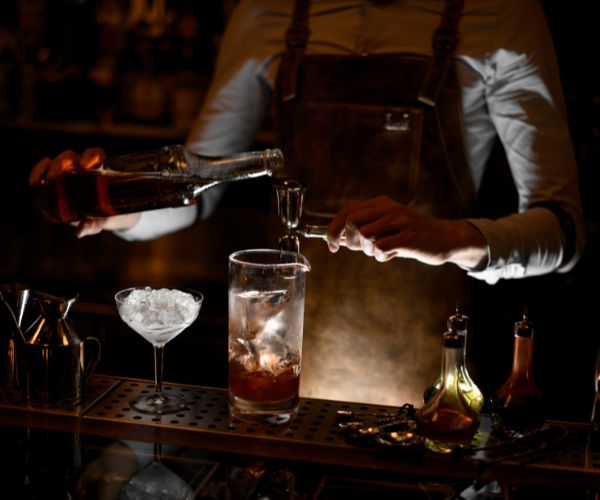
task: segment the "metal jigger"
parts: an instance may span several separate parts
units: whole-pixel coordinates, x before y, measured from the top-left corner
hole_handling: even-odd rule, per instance
[[[300,181],[287,178],[280,178],[273,181],[277,196],[277,207],[281,222],[284,228],[284,233],[279,239],[279,249],[285,251],[300,252],[300,247],[299,236],[307,238],[318,238],[323,240],[327,240],[327,225],[322,225],[306,224],[300,225],[303,209],[303,201],[306,188]],[[342,234],[340,244],[345,247],[346,243],[344,234]]]
[[[305,192],[305,186],[299,181],[291,179],[282,178],[273,181],[277,197],[277,206],[279,217],[284,229],[284,233],[279,239],[279,249],[299,253],[300,251],[300,243],[297,231],[300,221],[302,213],[303,200]]]

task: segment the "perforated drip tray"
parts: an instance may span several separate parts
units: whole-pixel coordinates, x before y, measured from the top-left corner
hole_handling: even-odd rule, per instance
[[[17,408],[24,409],[33,413],[50,413],[60,415],[66,415],[79,416],[85,414],[96,402],[113,389],[120,384],[121,380],[110,376],[92,375],[87,382],[85,393],[85,401],[81,404],[77,406],[63,405],[59,403],[49,406],[44,406],[28,405],[23,389],[2,388],[0,392],[0,408],[5,407],[13,409]]]
[[[600,489],[600,435],[597,447],[590,447],[586,424],[552,421],[547,424],[548,429],[562,430],[558,440],[553,433],[542,435],[550,442],[534,445],[542,453],[532,453],[522,442],[515,447],[490,434],[490,418],[484,414],[473,445],[482,449],[470,456],[465,455],[458,461],[454,457],[403,453],[402,449],[377,450],[349,443],[338,427],[337,410],[347,410],[359,414],[385,414],[397,411],[396,407],[301,398],[298,415],[289,424],[281,425],[244,422],[229,418],[227,390],[197,386],[165,383],[162,390],[181,396],[188,403],[186,408],[176,414],[157,416],[142,414],[130,408],[129,400],[139,395],[153,393],[154,387],[150,381],[95,375],[90,383],[84,413],[76,413],[67,409],[31,409],[21,400],[4,399],[0,407],[26,411],[34,417],[41,412],[58,414],[53,422],[57,427],[70,428],[75,422],[80,432],[96,434],[116,439],[153,440],[185,447],[197,447],[217,451],[263,455],[283,459],[301,460],[392,471],[474,477],[476,469],[490,471],[493,478],[527,476],[526,482],[552,481],[556,484],[575,483]],[[19,421],[19,414],[0,412],[0,420]],[[35,420],[28,419],[28,425],[35,425]],[[40,418],[40,426],[47,419]]]
[[[290,424],[282,425],[243,422],[229,417],[227,391],[222,389],[170,384],[163,384],[163,391],[181,396],[188,404],[184,410],[175,414],[159,416],[142,414],[130,408],[128,402],[131,398],[144,394],[152,394],[154,386],[146,381],[125,380],[87,412],[83,418],[109,420],[113,422],[130,423],[175,429],[202,431],[260,437],[265,439],[315,443],[339,446],[348,446],[337,427],[336,410],[341,408],[356,411],[391,411],[391,407],[335,402],[301,398],[298,413]]]
[[[366,457],[365,450],[348,443],[339,429],[336,414],[337,410],[350,410],[357,414],[389,413],[398,409],[394,407],[357,403],[301,398],[297,417],[289,424],[284,426],[243,422],[229,418],[227,390],[175,384],[165,384],[162,390],[182,396],[189,404],[183,411],[172,415],[156,416],[139,413],[129,407],[128,400],[139,395],[152,393],[154,386],[149,381],[125,379],[86,413],[84,419],[148,426],[156,429],[175,430],[207,435],[220,435],[224,437],[264,440],[292,445],[311,445],[344,453],[357,451]],[[552,422],[547,426],[565,429],[565,434],[560,447],[541,447],[545,453],[529,454],[527,448],[505,449],[502,441],[490,434],[491,424],[489,417],[484,415],[478,432],[474,440],[474,445],[483,448],[472,456],[473,461],[491,464],[511,462],[518,467],[525,465],[553,469],[591,473],[600,475],[600,449],[593,453],[587,445],[586,425],[560,422]],[[512,452],[521,452],[520,456],[511,457]],[[394,456],[394,449],[384,457]],[[402,450],[398,450],[397,456],[402,456]]]

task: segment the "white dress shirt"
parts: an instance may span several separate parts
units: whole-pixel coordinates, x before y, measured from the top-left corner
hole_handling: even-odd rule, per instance
[[[572,269],[582,253],[585,240],[575,156],[570,138],[564,102],[552,40],[538,0],[466,0],[459,28],[460,36],[455,53],[461,87],[465,145],[475,190],[480,188],[487,160],[497,134],[504,146],[518,195],[518,213],[496,219],[469,219],[487,239],[489,259],[485,269],[466,269],[471,276],[493,283],[502,278],[519,278]],[[211,86],[201,112],[188,137],[189,147],[206,155],[223,155],[246,150],[251,147],[267,110],[279,61],[284,50],[285,32],[290,23],[293,2],[289,0],[242,0],[229,22],[223,39]],[[371,54],[402,53],[431,54],[431,36],[440,21],[443,0],[402,0],[379,6],[368,1],[312,0],[310,24],[311,33],[306,54]],[[190,225],[198,215],[196,207],[145,212],[136,227],[118,234],[128,239],[148,239]],[[574,219],[577,237],[575,255],[567,262],[562,262],[566,240],[557,218],[549,209],[530,205],[551,200],[559,203]],[[217,201],[218,192],[203,200],[201,217],[208,217]]]

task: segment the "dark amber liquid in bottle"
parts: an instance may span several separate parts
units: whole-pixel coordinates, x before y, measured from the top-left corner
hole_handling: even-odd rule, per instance
[[[494,430],[498,433],[513,438],[519,438],[541,428],[545,421],[542,395],[533,378],[533,328],[525,312],[523,321],[515,323],[514,350],[512,370],[507,380],[490,398],[488,402]]]
[[[45,217],[54,222],[63,223],[79,220],[85,217],[103,217],[154,209],[189,205],[196,202],[193,196],[194,186],[199,185],[196,178],[192,184],[189,179],[172,177],[168,178],[153,177],[140,174],[124,174],[116,172],[78,170],[73,173],[66,173],[55,180],[44,183],[36,188],[37,201]]]
[[[517,388],[514,387],[503,393],[497,393],[490,398],[489,403],[489,408],[494,429],[499,433],[511,437],[521,437],[532,431],[539,430],[545,422],[543,403],[540,396],[532,394],[529,387]]]
[[[420,420],[420,427],[423,433],[430,439],[440,439],[447,442],[454,442],[458,443],[465,442],[469,442],[477,431],[479,426],[479,419],[475,418],[460,411],[450,408],[441,408],[436,411],[435,417],[427,421]]]
[[[443,342],[441,379],[441,386],[434,396],[416,411],[417,423],[425,438],[425,446],[432,451],[442,453],[449,453],[454,449],[469,446],[470,442],[477,431],[480,423],[479,411],[471,406],[468,399],[460,386],[459,375],[464,365],[464,346],[465,338],[454,331],[450,330],[443,334]]]

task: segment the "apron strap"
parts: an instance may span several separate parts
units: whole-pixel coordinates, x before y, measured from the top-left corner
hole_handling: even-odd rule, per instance
[[[288,101],[294,99],[296,95],[297,77],[301,60],[303,56],[308,39],[310,35],[309,20],[310,0],[295,0],[292,22],[286,33],[286,43],[287,49],[281,63],[282,67],[281,96],[284,101]]]
[[[441,23],[432,36],[432,43],[433,53],[427,75],[419,93],[418,100],[424,104],[433,107],[436,105],[438,95],[442,87],[447,70],[451,62],[453,53],[458,41],[458,27],[463,8],[464,0],[445,0]]]
[[[441,23],[432,36],[432,42],[433,54],[427,75],[419,93],[418,100],[431,107],[435,106],[439,92],[442,87],[447,70],[451,62],[453,53],[458,41],[458,27],[464,4],[464,0],[445,0]],[[310,0],[295,0],[291,24],[286,33],[286,45],[287,49],[283,57],[282,66],[281,96],[285,102],[294,99],[296,95],[297,79],[300,63],[310,35],[309,22]]]

